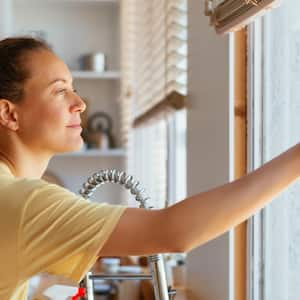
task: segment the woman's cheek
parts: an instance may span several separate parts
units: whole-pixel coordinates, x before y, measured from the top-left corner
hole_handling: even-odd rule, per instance
[[[64,122],[64,115],[63,110],[59,107],[52,108],[50,106],[44,113],[43,119],[51,121],[51,124],[54,125],[58,125]]]

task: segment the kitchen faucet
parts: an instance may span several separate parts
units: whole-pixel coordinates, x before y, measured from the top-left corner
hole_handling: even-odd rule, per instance
[[[152,280],[154,288],[155,300],[170,300],[170,296],[174,295],[176,292],[168,287],[162,253],[148,256],[151,272],[150,275],[122,274],[116,274],[112,275],[108,274],[92,274],[92,272],[88,272],[84,279],[80,283],[80,288],[86,288],[86,300],[94,300],[94,285],[93,281],[97,279],[126,280]],[[128,175],[124,172],[121,172],[113,169],[111,170],[101,170],[90,177],[88,179],[83,185],[83,187],[79,192],[86,200],[91,196],[98,186],[108,183],[117,183],[123,186],[131,192],[131,194],[135,195],[135,199],[140,203],[139,208],[152,209],[148,204],[149,197],[146,197],[144,189],[140,187],[140,183],[134,180],[132,176]]]

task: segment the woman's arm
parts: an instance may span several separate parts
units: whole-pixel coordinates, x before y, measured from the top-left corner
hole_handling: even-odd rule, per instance
[[[272,199],[300,177],[300,143],[251,173],[235,181],[188,198],[166,209],[151,211],[140,209],[128,208],[124,213],[114,231],[102,249],[99,255],[141,255],[166,252],[183,252],[188,251],[213,239],[227,231],[231,228],[244,221],[272,201]]]

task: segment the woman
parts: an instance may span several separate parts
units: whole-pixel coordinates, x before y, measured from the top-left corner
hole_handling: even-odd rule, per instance
[[[89,202],[61,187],[47,183],[40,179],[47,167],[49,161],[54,154],[81,149],[82,145],[80,115],[85,109],[85,104],[72,87],[72,76],[67,66],[45,43],[31,38],[12,38],[0,41],[0,215],[0,231],[2,240],[0,262],[0,299],[26,299],[28,279],[37,274],[43,272],[60,275],[79,281],[92,266],[99,256],[143,255],[168,252],[186,252],[216,237],[245,220],[269,203],[272,199],[297,179],[300,174],[300,143],[254,172],[236,181],[194,196],[165,209],[149,211],[142,209],[93,203]]]

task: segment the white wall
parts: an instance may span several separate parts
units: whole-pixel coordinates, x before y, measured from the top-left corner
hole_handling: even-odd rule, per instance
[[[11,34],[12,28],[12,1],[10,0],[1,0],[0,3],[0,40],[7,37]]]
[[[81,2],[77,3],[65,1],[66,2],[54,1],[13,0],[14,20],[14,34],[23,34],[29,31],[44,31],[47,36],[47,41],[54,46],[54,50],[68,65],[72,69],[79,69],[78,57],[93,52],[100,51],[107,55],[108,70],[119,70],[119,9],[117,4],[89,3]]]
[[[230,157],[230,112],[230,71],[229,58],[230,40],[228,36],[224,37],[217,36],[213,29],[209,27],[209,18],[204,16],[204,1],[189,0],[189,78],[188,90],[190,107],[187,114],[187,189],[188,195],[192,195],[229,181],[231,164]],[[208,300],[225,300],[230,299],[230,235],[227,233],[193,251],[188,255],[188,287],[194,295],[195,299]]]

